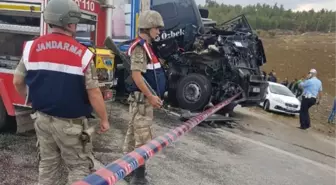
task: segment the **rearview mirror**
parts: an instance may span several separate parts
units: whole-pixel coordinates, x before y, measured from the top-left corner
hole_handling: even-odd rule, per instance
[[[204,8],[199,8],[199,12],[200,12],[202,18],[208,18],[209,17],[209,13],[208,9]]]

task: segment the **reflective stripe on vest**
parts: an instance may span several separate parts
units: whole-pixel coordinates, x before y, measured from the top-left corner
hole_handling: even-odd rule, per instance
[[[48,34],[31,41],[27,41],[24,45],[24,47],[22,59],[27,70],[27,74],[25,80],[29,90],[29,100],[32,104],[32,108],[38,111],[43,112],[49,115],[65,118],[76,118],[90,115],[92,108],[88,99],[85,83],[85,79],[84,75],[93,57],[93,53],[86,47],[82,45],[72,38],[68,36],[59,34]]]
[[[135,47],[139,44],[143,47],[147,54],[151,62],[147,64],[147,69],[150,70],[161,68],[161,64],[158,59],[156,55],[154,53],[151,47],[145,40],[139,37],[137,37],[133,43],[130,46],[127,52],[128,56],[131,56],[131,54]]]
[[[68,74],[79,75],[83,76],[89,64],[93,57],[93,53],[88,49],[84,47],[83,48],[77,47],[66,42],[64,43],[61,41],[46,41],[44,44],[43,42],[37,47],[36,51],[30,51],[35,41],[29,41],[24,44],[23,56],[22,57],[24,63],[27,70],[44,70],[55,71]],[[38,50],[42,51],[44,49],[56,50],[55,53],[59,53],[60,55],[51,54],[45,52],[43,57],[42,55],[43,61],[37,61],[34,57],[34,52],[39,52]],[[80,63],[76,63],[75,60],[71,60],[71,56],[61,62],[56,58],[62,58],[62,54],[66,54],[65,52],[69,53],[69,51],[73,51],[72,53],[77,56],[82,58]]]

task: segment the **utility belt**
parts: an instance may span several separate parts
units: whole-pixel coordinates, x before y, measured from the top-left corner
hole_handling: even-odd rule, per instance
[[[39,111],[37,111],[32,115],[30,116],[34,119],[35,119],[39,116],[41,116],[46,117],[50,119],[50,121],[54,118],[73,124],[82,126],[82,129],[79,135],[79,137],[82,141],[83,147],[83,152],[87,153],[88,151],[89,153],[87,145],[92,139],[92,135],[95,131],[95,126],[89,127],[89,122],[87,118],[85,117],[81,117],[72,119],[62,118],[54,116],[49,115]],[[38,143],[37,144],[38,146]]]
[[[307,99],[313,98],[316,99],[316,97],[310,94],[306,94],[302,96],[305,97]]]
[[[67,122],[78,125],[83,125],[83,120],[84,120],[87,118],[83,116],[84,117],[74,118],[63,118],[55,116],[52,116],[42,112],[38,111],[35,112],[35,113],[31,115],[32,119],[36,119],[38,115],[39,115],[50,118],[50,119],[54,118]]]

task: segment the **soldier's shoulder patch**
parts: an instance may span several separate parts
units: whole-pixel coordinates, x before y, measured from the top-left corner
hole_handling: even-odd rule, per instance
[[[143,49],[140,47],[136,47],[133,52],[132,55],[132,61],[136,62],[137,63],[141,63],[143,62],[145,58],[145,54]]]

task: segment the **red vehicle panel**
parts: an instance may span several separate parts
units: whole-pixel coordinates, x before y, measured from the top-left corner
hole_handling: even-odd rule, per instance
[[[86,19],[90,20],[94,24],[96,29],[95,32],[92,32],[92,38],[95,42],[95,46],[102,47],[104,46],[104,41],[106,37],[107,33],[107,22],[106,24],[107,18],[107,12],[111,10],[111,8],[102,7],[99,2],[99,0],[73,0],[80,8]],[[13,82],[13,70],[6,69],[0,67],[0,98],[2,98],[6,108],[8,114],[14,116],[15,114],[15,105],[27,107],[31,107],[29,105],[25,105],[25,99],[18,94],[14,87]],[[13,0],[8,2],[14,3],[20,3],[27,4],[32,3],[34,4],[41,3],[41,11],[43,11],[45,7],[49,0]],[[43,22],[43,18],[41,16],[40,34],[43,35],[48,33],[48,29],[47,25]],[[14,12],[21,10],[13,10]]]
[[[93,0],[72,0],[75,1],[80,8],[81,10],[96,14],[97,14],[101,11],[100,6],[101,5],[97,2]]]
[[[15,114],[15,110],[13,104],[25,105],[25,99],[20,96],[16,90],[13,84],[13,74],[11,73],[0,72],[0,94],[2,99],[4,103],[8,114],[12,116],[16,115]]]

